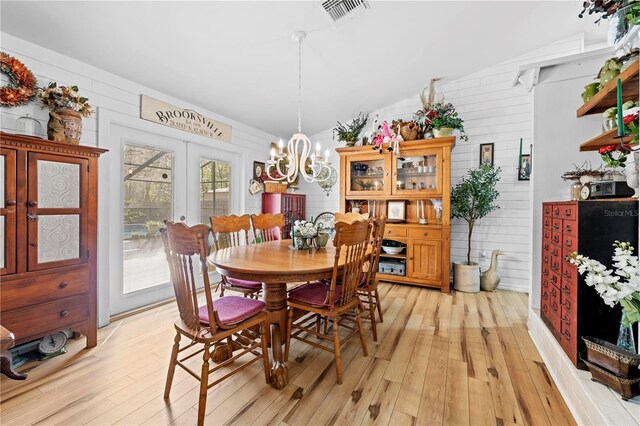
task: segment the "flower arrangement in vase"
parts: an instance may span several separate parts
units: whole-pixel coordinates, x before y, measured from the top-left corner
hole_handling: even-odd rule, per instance
[[[49,139],[59,142],[64,142],[72,144],[79,144],[82,131],[82,117],[89,117],[93,112],[87,98],[80,96],[78,86],[59,86],[54,81],[46,87],[39,90],[37,96],[41,103],[41,109],[48,108],[50,117],[48,125],[48,135]]]
[[[567,257],[568,262],[578,266],[578,272],[582,275],[586,274],[585,281],[588,286],[593,287],[608,306],[614,307],[619,304],[623,310],[621,322],[621,336],[626,335],[631,325],[640,321],[640,272],[638,268],[638,255],[633,255],[634,249],[629,242],[614,241],[614,253],[612,257],[614,269],[609,269],[600,262],[574,252]],[[623,341],[619,338],[618,345],[628,350],[635,350],[633,342]]]
[[[324,228],[322,223],[314,224],[313,222],[309,222],[305,220],[296,220],[293,225],[292,232],[293,248],[299,250],[324,247],[329,239],[319,238],[320,231]],[[324,244],[320,243],[324,242]]]

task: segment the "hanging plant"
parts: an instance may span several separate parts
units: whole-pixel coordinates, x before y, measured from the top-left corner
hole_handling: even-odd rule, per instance
[[[28,104],[36,94],[37,86],[37,81],[33,74],[22,62],[3,52],[0,52],[0,71],[8,75],[9,79],[9,84],[0,88],[0,105],[7,107],[12,107]]]

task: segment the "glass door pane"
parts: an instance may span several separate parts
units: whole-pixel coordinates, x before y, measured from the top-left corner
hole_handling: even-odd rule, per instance
[[[347,169],[348,176],[347,181],[347,195],[379,195],[385,193],[385,187],[388,183],[388,173],[386,160],[389,156],[386,154],[377,154],[351,158],[348,160]]]
[[[169,283],[169,272],[159,231],[164,221],[173,219],[174,182],[174,152],[153,147],[146,147],[129,144],[124,144],[123,178],[124,182],[123,237],[123,293],[125,294]]]
[[[200,223],[209,225],[211,216],[229,215],[230,211],[230,190],[231,164],[226,162],[217,161],[209,159],[200,159]]]
[[[418,193],[431,194],[439,194],[441,191],[442,178],[441,161],[441,152],[438,148],[418,153],[404,153],[399,157],[394,157],[395,167],[394,171],[393,194],[414,194]]]

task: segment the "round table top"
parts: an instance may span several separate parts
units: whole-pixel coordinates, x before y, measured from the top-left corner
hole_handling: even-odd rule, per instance
[[[221,274],[229,277],[267,283],[275,283],[305,281],[309,281],[331,277],[335,260],[335,247],[330,243],[324,248],[317,250],[296,250],[288,248],[292,245],[292,240],[279,240],[269,242],[231,247],[216,251],[209,256],[209,262],[214,265]]]

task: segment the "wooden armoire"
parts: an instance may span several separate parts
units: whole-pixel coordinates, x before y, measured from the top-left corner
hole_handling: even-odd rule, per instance
[[[450,292],[450,160],[451,150],[455,143],[455,137],[400,142],[399,156],[387,150],[380,152],[371,146],[345,147],[336,150],[340,156],[340,210],[345,213],[356,207],[363,213],[369,213],[373,216],[390,216],[391,210],[404,217],[404,221],[387,221],[384,239],[394,240],[405,244],[406,248],[399,254],[382,253],[380,261],[381,267],[377,276],[383,281],[394,282],[437,288],[444,292]],[[441,214],[437,217],[435,207],[440,202]],[[420,223],[419,218],[426,219],[426,223]]]
[[[0,323],[13,332],[18,344],[39,338],[54,332],[69,329],[86,336],[86,347],[95,347],[97,336],[96,300],[97,262],[98,157],[107,150],[84,146],[59,143],[32,137],[0,133],[0,174],[3,178],[0,197],[0,223],[2,251],[0,255]]]

